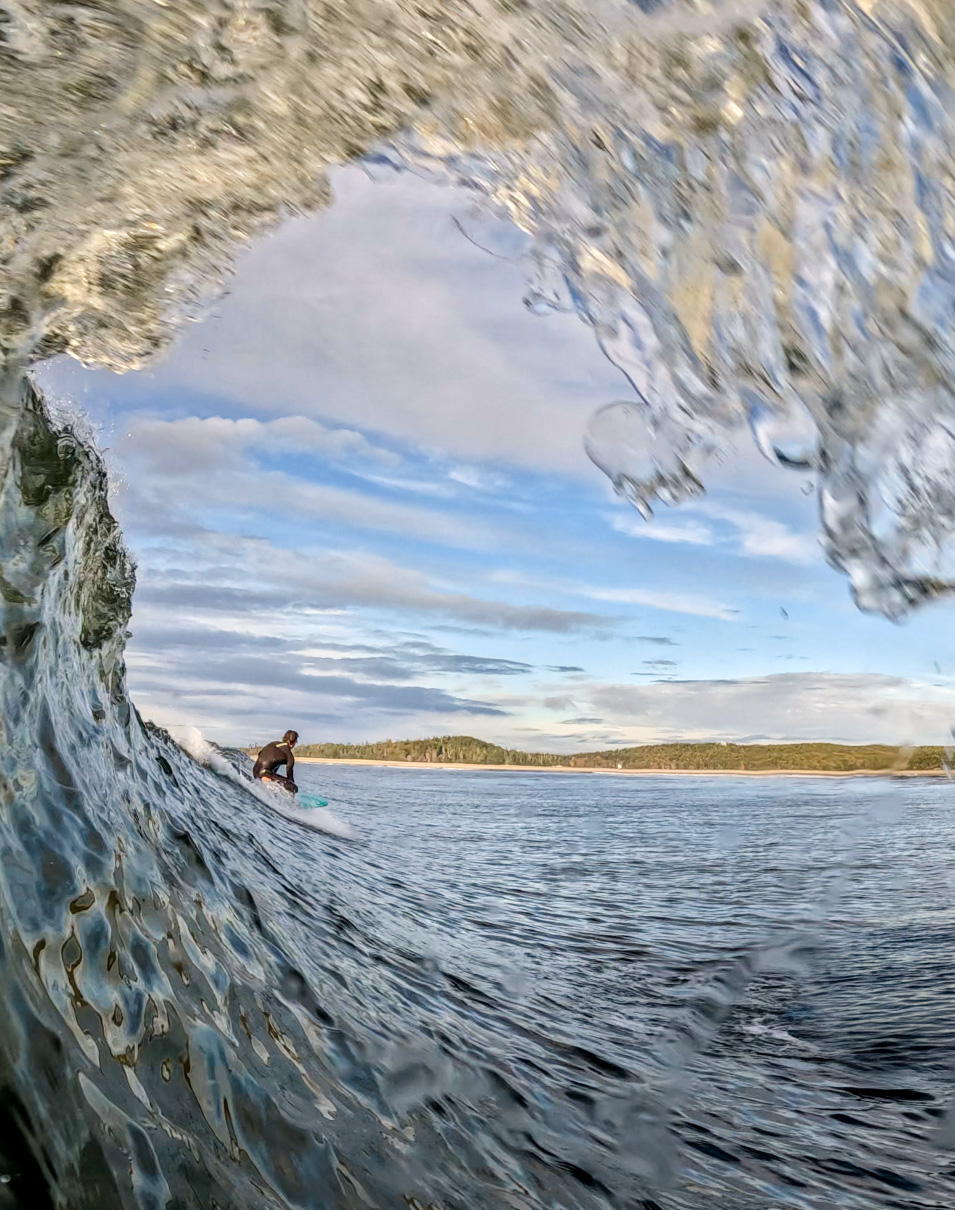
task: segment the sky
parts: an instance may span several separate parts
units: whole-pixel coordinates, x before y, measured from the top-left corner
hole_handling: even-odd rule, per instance
[[[113,504],[139,568],[128,658],[130,692],[143,715],[176,732],[192,725],[217,742],[250,744],[295,728],[304,743],[469,734],[525,750],[572,751],[672,740],[948,743],[955,718],[955,652],[951,605],[935,604],[901,625],[860,613],[818,547],[813,477],[769,465],[743,436],[710,471],[706,496],[643,521],[583,452],[583,432],[595,410],[633,393],[573,315],[532,316],[523,306],[522,234],[478,218],[464,192],[404,174],[376,182],[355,166],[334,174],[335,205],[320,214],[292,219],[242,254],[224,293],[150,370],[120,375],[57,358],[38,377],[58,408],[86,416],[111,466]]]

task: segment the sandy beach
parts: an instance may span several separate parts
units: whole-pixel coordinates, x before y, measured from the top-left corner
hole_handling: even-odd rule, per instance
[[[858,778],[942,778],[946,776],[944,770],[865,770],[841,772],[837,771],[793,770],[680,770],[605,768],[594,768],[559,765],[551,766],[504,764],[481,764],[341,758],[296,757],[296,764],[345,765],[369,765],[390,768],[406,768],[440,770],[459,770],[610,775],[648,777],[731,777],[751,778],[772,777],[806,777],[835,779]]]

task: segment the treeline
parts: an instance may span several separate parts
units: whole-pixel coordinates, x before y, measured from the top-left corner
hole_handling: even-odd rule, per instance
[[[901,748],[885,745],[842,745],[826,743],[760,744],[700,743],[657,744],[587,753],[561,754],[528,752],[505,748],[468,736],[445,736],[420,740],[386,741],[358,745],[329,743],[298,746],[297,756],[345,759],[449,763],[674,771],[681,770],[858,772],[867,771],[939,771],[944,767],[945,752],[942,747]]]
[[[401,760],[439,763],[500,764],[555,766],[565,762],[567,758],[546,753],[537,753],[508,749],[467,736],[446,736],[420,740],[395,741],[391,740],[361,745],[335,744],[298,745],[296,756],[397,761]]]

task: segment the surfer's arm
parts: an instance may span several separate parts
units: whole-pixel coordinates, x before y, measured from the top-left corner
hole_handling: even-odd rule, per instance
[[[290,747],[289,748],[286,761],[286,774],[289,779],[294,781],[294,757]]]

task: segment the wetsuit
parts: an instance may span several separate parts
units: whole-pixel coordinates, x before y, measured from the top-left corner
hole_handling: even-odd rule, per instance
[[[266,778],[277,783],[290,792],[297,793],[298,788],[293,779],[294,763],[294,756],[288,743],[284,741],[272,741],[260,751],[253,769],[253,777],[257,779]],[[277,767],[286,765],[286,776],[276,774]]]

